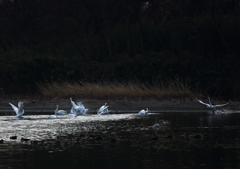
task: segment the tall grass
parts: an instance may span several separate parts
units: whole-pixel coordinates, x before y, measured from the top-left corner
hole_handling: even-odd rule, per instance
[[[193,98],[197,96],[190,89],[190,88],[187,84],[183,82],[178,79],[174,79],[165,83],[151,85],[138,82],[113,82],[105,81],[97,82],[93,83],[80,81],[72,83],[68,82],[51,82],[39,84],[38,85],[40,92],[45,96],[52,98],[58,97],[59,98],[67,98],[75,96],[82,98],[101,99],[123,99],[127,98],[132,99],[160,99],[189,98]]]

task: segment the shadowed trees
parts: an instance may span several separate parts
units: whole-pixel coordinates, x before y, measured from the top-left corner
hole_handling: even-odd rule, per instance
[[[213,1],[201,0],[192,1],[188,0],[151,0],[147,1],[131,0],[106,0],[102,1],[88,0],[54,0],[50,1],[42,0],[34,0],[30,1],[22,0],[15,1],[5,0],[0,3],[0,53],[1,57],[0,68],[1,85],[7,93],[16,92],[36,92],[36,82],[45,81],[55,81],[59,80],[68,81],[79,80],[96,81],[104,79],[109,80],[130,80],[137,79],[151,84],[173,79],[177,76],[181,79],[190,79],[192,86],[207,94],[238,98],[240,87],[238,77],[240,73],[238,56],[240,52],[238,47],[240,36],[239,0],[217,0]]]

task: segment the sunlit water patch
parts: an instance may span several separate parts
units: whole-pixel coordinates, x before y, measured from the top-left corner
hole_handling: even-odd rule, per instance
[[[1,138],[7,141],[14,141],[18,140],[23,137],[24,138],[28,138],[32,140],[42,140],[51,138],[55,138],[59,133],[75,134],[81,132],[86,132],[93,131],[95,132],[108,129],[106,126],[99,125],[99,122],[109,121],[128,120],[139,118],[136,114],[118,114],[116,115],[112,114],[110,115],[106,115],[102,116],[96,115],[83,116],[73,117],[61,116],[57,119],[48,119],[49,115],[37,115],[25,116],[21,119],[17,120],[11,116],[0,116],[0,134]],[[9,138],[12,136],[17,136],[18,139],[14,140]]]

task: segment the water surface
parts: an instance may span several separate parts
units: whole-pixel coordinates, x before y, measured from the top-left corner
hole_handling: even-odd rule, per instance
[[[229,111],[225,110],[220,113],[213,114],[210,112],[169,112],[153,113],[146,117],[139,116],[135,113],[111,114],[104,116],[92,115],[70,118],[63,116],[58,119],[48,119],[48,115],[37,114],[27,115],[21,120],[14,120],[12,116],[0,116],[0,139],[5,140],[0,145],[0,168],[87,168],[143,168],[141,169],[165,168],[240,168],[240,129],[239,125],[240,113],[236,111]],[[152,127],[155,122],[156,117],[161,127],[155,129]],[[12,136],[17,136],[16,140],[9,138]],[[20,138],[29,139],[24,141]]]

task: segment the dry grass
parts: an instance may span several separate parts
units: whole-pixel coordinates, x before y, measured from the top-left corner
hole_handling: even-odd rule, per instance
[[[42,84],[38,84],[39,89],[41,93],[45,96],[52,98],[67,98],[75,96],[82,98],[99,99],[127,99],[125,98],[132,99],[170,99],[189,98],[193,98],[197,96],[191,91],[189,86],[178,79],[173,80],[175,81],[170,81],[164,84],[158,84],[150,85],[142,83],[136,82],[109,82],[107,81],[95,83],[83,82],[82,81],[73,83],[65,82],[60,83],[60,82],[50,82]]]

